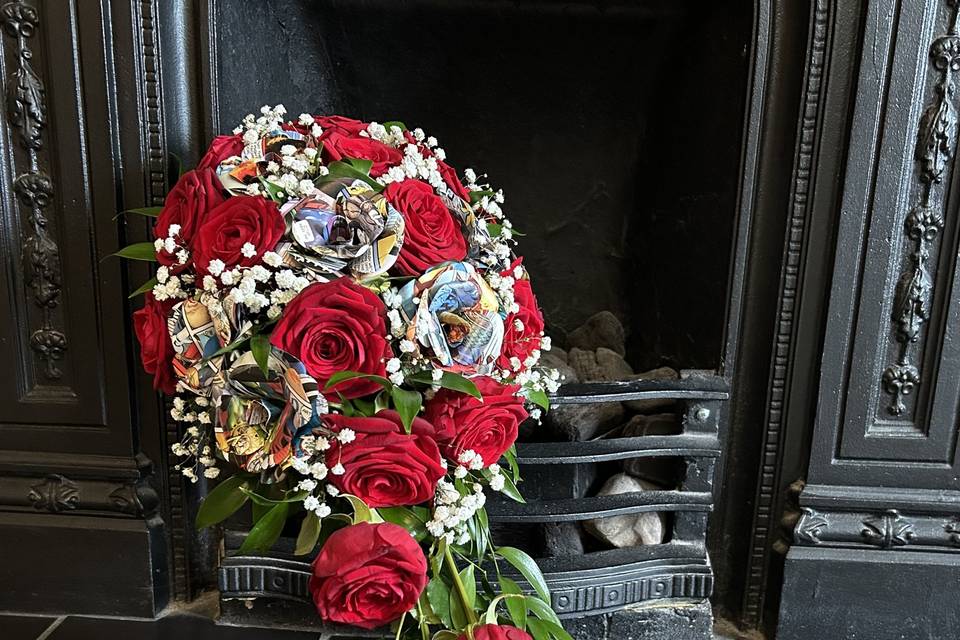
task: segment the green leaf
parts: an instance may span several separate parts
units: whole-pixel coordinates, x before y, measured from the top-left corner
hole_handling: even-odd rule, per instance
[[[499,237],[503,232],[503,225],[499,223],[487,223],[486,227],[488,234],[492,237]],[[512,236],[522,237],[527,234],[522,233],[511,227],[510,230]]]
[[[151,207],[147,207],[133,208],[125,210],[120,215],[131,213],[148,217],[158,217],[163,210],[164,206],[155,206]]]
[[[374,191],[378,193],[383,190],[384,186],[378,183],[365,173],[348,162],[342,161],[335,161],[326,166],[329,172],[326,176],[319,177],[313,181],[318,186],[342,178],[353,178],[362,180],[368,184]]]
[[[516,626],[521,629],[525,629],[527,621],[526,606],[523,598],[505,598],[505,603],[511,619]],[[523,595],[523,591],[516,582],[509,578],[501,576],[498,580],[501,589],[504,594],[511,595]]]
[[[289,511],[289,503],[284,502],[275,505],[253,526],[238,551],[241,556],[253,552],[262,553],[271,548],[281,534]]]
[[[544,578],[538,566],[532,558],[527,554],[519,549],[512,547],[498,547],[496,552],[515,568],[531,585],[535,590],[538,596],[546,603],[550,603],[550,593]]]
[[[234,351],[249,342],[250,338],[249,336],[240,338],[226,345],[201,361],[204,362],[208,361],[218,356]]]
[[[396,126],[400,128],[401,130],[406,131],[408,130],[407,126],[402,122],[397,120],[393,120],[382,123],[383,126],[389,131],[391,127]]]
[[[266,506],[271,506],[282,503],[301,502],[309,493],[305,491],[299,491],[286,494],[286,497],[277,499],[266,497],[257,493],[253,490],[243,486],[241,489],[251,500],[255,504]]]
[[[267,503],[259,503],[253,499],[252,501],[251,510],[253,523],[258,522],[274,505]]]
[[[394,405],[401,419],[404,428],[407,434],[411,432],[413,420],[417,415],[422,407],[422,396],[419,392],[403,389],[394,385],[390,391],[391,396]]]
[[[525,395],[528,400],[538,405],[546,411],[549,411],[550,407],[549,399],[546,393],[541,390],[530,390]]]
[[[444,371],[442,376],[439,381],[434,380],[430,372],[422,372],[412,375],[407,379],[417,382],[433,385],[438,385],[441,387],[466,394],[482,400],[482,396],[475,383],[460,374]]]
[[[519,465],[517,461],[516,446],[512,445],[503,455],[504,459],[506,460],[511,471],[511,476],[514,483],[519,482]]]
[[[380,411],[389,407],[389,396],[385,389],[377,394],[374,400],[374,415]]]
[[[353,520],[354,524],[365,522],[377,523],[384,521],[376,511],[371,509],[363,500],[356,496],[348,494],[342,494],[342,497],[349,501],[354,511],[354,516]]]
[[[128,299],[131,299],[139,295],[152,290],[155,285],[159,283],[156,277],[153,277],[142,285],[128,296]]]
[[[374,401],[370,399],[359,398],[355,398],[352,403],[357,414],[367,417],[371,417],[377,412]]]
[[[516,485],[510,476],[502,472],[504,479],[504,485],[500,492],[517,502],[525,504],[526,502]]]
[[[461,636],[461,634],[448,630],[440,630],[432,636],[431,640],[458,640]]]
[[[335,374],[328,379],[324,389],[329,389],[342,382],[353,379],[362,378],[373,380],[380,384],[386,389],[390,389],[393,385],[386,377],[354,371],[343,371]]]
[[[476,582],[474,564],[468,564],[464,569],[459,572],[460,578],[464,586],[466,602],[466,607],[473,609],[476,607]]]
[[[494,195],[494,191],[490,190],[480,190],[476,191],[469,191],[470,201],[471,206],[481,201],[485,197],[491,197]]]
[[[127,246],[111,255],[133,260],[156,262],[156,251],[153,242],[139,242]]]
[[[433,610],[430,604],[426,588],[421,592],[416,609],[417,619],[422,623],[432,624],[436,625],[443,624],[441,620]]]
[[[547,620],[541,620],[533,620],[532,622],[545,629],[554,638],[558,640],[573,640],[569,633],[567,633],[559,623]]]
[[[202,529],[225,520],[243,506],[248,501],[248,495],[242,490],[249,487],[249,478],[239,475],[235,475],[224,480],[213,489],[209,493],[202,501],[197,514],[196,521],[196,529]]]
[[[422,541],[426,536],[427,532],[425,526],[425,522],[415,514],[415,512],[406,507],[381,507],[376,510],[385,521],[400,525],[409,531],[418,541]]]
[[[183,175],[184,171],[184,164],[182,159],[177,154],[173,153],[169,153],[170,158],[174,161],[174,165],[176,170],[175,172],[178,179]]]
[[[459,596],[454,589],[449,594],[449,601],[450,615],[452,622],[452,627],[456,629],[463,629],[468,623],[468,618]]]
[[[357,170],[368,176],[373,165],[373,161],[367,159],[349,158],[345,158],[344,161]]]
[[[261,334],[257,334],[250,337],[250,347],[255,360],[264,376],[269,378],[269,370],[268,365],[271,348],[270,339],[269,335]]]
[[[529,619],[527,629],[535,640],[551,640],[551,636],[548,628],[541,620],[535,619]]]
[[[446,627],[454,627],[451,617],[450,607],[451,593],[449,587],[444,583],[440,577],[434,577],[429,582],[426,589],[429,603],[433,611],[443,622]]]
[[[559,619],[548,602],[532,597],[528,597],[525,601],[528,610],[535,615],[541,620],[551,622],[559,626],[560,622]]]
[[[294,554],[298,556],[306,555],[312,552],[316,545],[320,535],[322,521],[313,512],[307,512],[301,526],[296,542]]]
[[[337,392],[337,394],[340,400],[339,405],[340,409],[345,417],[350,417],[355,416],[357,412],[352,402],[348,399],[344,397],[341,393]]]
[[[280,204],[286,203],[286,192],[280,187],[270,182],[263,178],[259,178],[259,181],[266,192],[267,192],[271,199]]]

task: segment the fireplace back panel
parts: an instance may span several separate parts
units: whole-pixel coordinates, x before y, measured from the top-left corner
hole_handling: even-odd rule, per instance
[[[609,309],[622,320],[630,335],[628,359],[638,372],[666,363],[678,368],[717,368],[721,359],[730,253],[733,237],[752,13],[752,3],[738,2],[715,6],[693,1],[598,4],[589,2],[411,1],[280,0],[268,3],[220,0],[216,4],[217,73],[215,122],[220,132],[233,128],[245,114],[268,102],[282,102],[293,114],[307,109],[380,121],[400,119],[437,137],[454,166],[487,172],[493,184],[505,190],[507,214],[522,233],[519,245],[552,334],[559,340],[594,313]],[[278,60],[262,53],[273,42],[282,42]]]

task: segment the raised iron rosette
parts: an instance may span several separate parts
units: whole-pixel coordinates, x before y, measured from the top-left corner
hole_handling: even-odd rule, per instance
[[[407,326],[407,339],[416,343],[420,349],[438,368],[468,376],[475,375],[486,375],[492,372],[500,352],[504,334],[504,314],[498,297],[472,264],[464,262],[448,262],[434,267],[402,288],[399,293],[401,300],[400,313]]]
[[[266,372],[261,368],[252,352],[245,352],[223,373],[224,385],[215,387],[213,397],[215,407],[214,433],[217,446],[222,455],[244,471],[264,474],[266,480],[280,476],[294,453],[294,441],[299,435],[310,432],[319,425],[320,416],[327,413],[328,406],[316,383],[299,360],[289,354],[271,347],[267,360]]]
[[[288,265],[311,272],[317,279],[324,280],[347,275],[361,282],[386,272],[395,262],[402,246],[404,237],[404,221],[401,214],[364,180],[348,177],[322,181],[316,192],[297,201],[292,201],[281,209],[289,221],[291,242],[285,242],[276,250]]]
[[[240,309],[230,298],[220,299],[209,293],[202,293],[198,299],[189,298],[178,303],[172,307],[168,321],[168,330],[174,351],[173,369],[181,385],[193,393],[202,396],[210,396],[212,387],[223,384],[222,370],[226,353],[217,353],[233,340],[249,331],[252,325],[246,320]]]

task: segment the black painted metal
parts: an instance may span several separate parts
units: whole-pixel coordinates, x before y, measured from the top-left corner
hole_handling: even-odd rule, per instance
[[[7,97],[0,129],[0,256],[0,336],[0,357],[6,364],[0,376],[0,573],[3,582],[17,587],[0,591],[0,608],[21,611],[152,616],[167,604],[170,567],[166,541],[167,484],[154,470],[165,467],[157,398],[145,377],[136,374],[128,321],[129,305],[124,294],[146,279],[145,268],[126,271],[118,260],[104,259],[128,239],[143,237],[145,222],[114,220],[117,210],[159,203],[167,188],[156,44],[156,9],[154,1],[83,3],[19,0],[0,4],[2,31],[2,80]]]
[[[565,465],[648,456],[677,456],[687,461],[687,473],[679,490],[623,494],[614,496],[546,500],[524,503],[498,501],[488,506],[490,521],[509,523],[537,523],[573,521],[651,511],[676,513],[673,532],[662,545],[601,551],[573,557],[539,559],[558,612],[566,616],[604,613],[631,604],[667,598],[708,598],[712,591],[713,579],[705,544],[707,514],[712,508],[713,461],[718,457],[717,426],[722,400],[729,395],[723,378],[702,372],[687,372],[674,382],[601,383],[563,387],[555,399],[569,404],[608,401],[613,397],[624,399],[674,398],[682,402],[684,433],[674,436],[652,436],[584,442],[524,443],[517,448],[522,464]],[[286,557],[237,557],[228,555],[221,564],[219,583],[222,599],[275,597],[300,601],[309,600],[306,585],[310,563]],[[227,550],[234,549],[242,536],[233,534],[227,538]],[[289,554],[289,539],[280,546]]]
[[[794,172],[817,166],[822,177],[809,183],[810,220],[805,229],[806,262],[797,264],[798,277],[820,274],[799,290],[813,304],[794,316],[805,334],[790,339],[793,349],[823,344],[820,358],[801,357],[804,389],[793,394],[792,422],[812,435],[812,447],[797,510],[786,513],[782,523],[792,530],[792,547],[787,556],[778,638],[799,640],[823,634],[893,638],[947,639],[955,637],[958,580],[957,507],[960,473],[957,451],[960,357],[956,335],[960,312],[957,252],[960,241],[956,193],[960,180],[953,169],[956,150],[957,104],[954,78],[960,58],[957,3],[945,0],[904,3],[883,0],[869,3],[817,2],[807,73],[823,76],[825,88],[808,96],[811,147]],[[823,613],[813,619],[802,619],[813,608]],[[831,144],[812,144],[821,136]]]
[[[190,517],[200,495],[167,465],[164,427],[151,385],[136,372],[123,295],[146,279],[146,269],[99,260],[122,242],[146,238],[146,223],[111,220],[116,210],[162,202],[169,149],[191,166],[205,140],[263,101],[378,118],[408,113],[441,138],[453,158],[488,169],[507,190],[519,227],[540,227],[546,214],[567,221],[551,235],[531,234],[525,248],[534,273],[553,273],[559,285],[543,297],[558,332],[595,308],[616,308],[631,320],[634,362],[717,368],[714,379],[566,389],[557,402],[674,396],[711,412],[707,424],[688,418],[683,435],[578,444],[530,443],[520,448],[526,465],[581,464],[650,456],[684,458],[687,474],[680,496],[713,494],[714,466],[722,491],[709,542],[720,604],[758,625],[776,605],[778,531],[788,486],[804,470],[816,399],[845,393],[844,385],[816,385],[834,248],[853,103],[861,70],[862,32],[886,33],[885,10],[898,19],[897,76],[926,78],[915,91],[898,92],[897,109],[916,116],[884,126],[903,129],[903,148],[885,148],[877,185],[900,217],[918,201],[912,130],[944,76],[926,60],[927,47],[949,28],[946,4],[885,3],[868,14],[865,3],[828,0],[761,0],[705,6],[701,2],[513,3],[496,0],[386,2],[193,0],[111,0],[90,4],[36,0],[4,4],[4,84],[32,84],[19,52],[26,46],[45,93],[42,127],[23,90],[0,130],[2,204],[0,292],[11,310],[0,322],[0,355],[13,364],[0,375],[5,410],[0,423],[0,548],[18,550],[0,563],[4,581],[22,586],[3,606],[148,615],[164,602],[166,587],[180,600],[209,584],[218,541],[194,535]],[[931,312],[911,353],[924,377],[905,407],[914,423],[874,432],[893,459],[850,458],[847,471],[803,492],[805,528],[824,540],[856,545],[856,519],[878,518],[879,539],[906,550],[934,540],[938,521],[949,545],[954,492],[918,491],[902,478],[915,472],[933,490],[948,473],[946,456],[906,460],[903,451],[926,439],[948,454],[951,411],[919,412],[949,398],[931,375],[957,378],[950,354],[950,273],[957,233],[950,206],[926,267],[937,265]],[[556,591],[572,594],[570,615],[676,594],[704,597],[714,586],[702,541],[707,515],[700,502],[675,513],[672,541],[656,548],[541,560]],[[887,268],[860,281],[845,271],[835,276],[835,296],[856,296],[872,286],[890,302],[893,282],[910,268],[911,239],[897,220],[885,227],[879,216],[868,240],[894,239]],[[853,369],[884,409],[883,369],[899,355],[892,309],[884,310],[885,337],[832,325],[828,347],[886,345],[885,355]],[[898,546],[892,508],[914,525],[915,536]],[[490,70],[498,91],[483,92],[463,79]],[[876,252],[859,255],[846,229],[838,244],[870,268]],[[950,203],[956,178],[948,173],[932,194]],[[634,269],[613,249],[625,240],[636,250]],[[527,159],[564,159],[539,176]],[[567,266],[574,257],[589,262],[594,280]],[[31,5],[38,9],[35,32],[22,32]],[[84,590],[98,563],[110,577]],[[851,163],[851,184],[864,186],[863,166]],[[855,148],[866,157],[874,152],[868,131]],[[635,578],[613,581],[619,567],[633,567]],[[815,465],[824,465],[831,447],[824,438]],[[422,65],[442,49],[445,64]],[[859,448],[856,427],[843,442]],[[888,476],[903,489],[879,489]],[[65,561],[85,551],[90,564]],[[57,569],[38,573],[38,557]],[[51,595],[25,603],[24,592]],[[890,176],[910,175],[899,190]],[[728,288],[717,285],[730,264]],[[576,226],[586,211],[592,225]]]

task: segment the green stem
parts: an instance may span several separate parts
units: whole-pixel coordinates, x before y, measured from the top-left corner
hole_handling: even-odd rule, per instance
[[[461,580],[457,566],[449,547],[449,545],[444,545],[444,556],[450,570],[455,588],[462,605],[469,624],[476,624],[478,620],[472,604],[467,601],[466,590]]]

